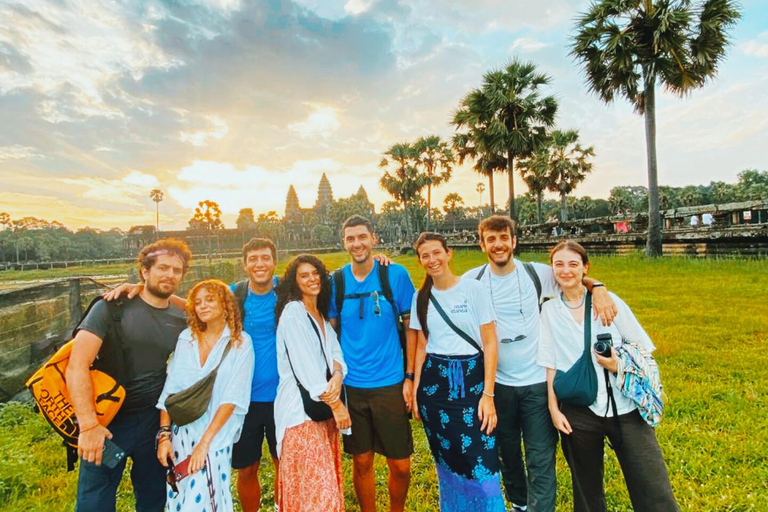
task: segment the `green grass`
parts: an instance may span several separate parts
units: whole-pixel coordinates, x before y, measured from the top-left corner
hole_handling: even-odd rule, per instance
[[[768,511],[768,399],[764,389],[768,374],[768,317],[766,313],[768,273],[766,261],[666,259],[650,261],[640,256],[594,258],[591,274],[602,280],[630,305],[658,348],[656,353],[669,401],[657,435],[668,466],[673,489],[682,510],[709,511]],[[26,405],[10,404],[0,408],[0,441],[4,455],[0,470],[0,511],[41,511],[73,509],[77,475],[64,472],[63,448],[48,428]],[[407,509],[414,511],[438,510],[436,475],[421,426],[414,423],[416,453],[412,459],[412,478]],[[609,511],[620,512],[632,510],[615,456],[607,449],[605,483]],[[558,454],[558,511],[571,511],[570,473],[562,458]],[[272,467],[265,453],[263,464],[264,510],[273,510]],[[387,510],[386,463],[377,458],[377,495],[381,510]],[[457,274],[484,262],[483,255],[476,252],[457,253],[454,265]],[[358,511],[351,482],[351,460],[344,460],[347,511]],[[413,256],[396,258],[409,269],[416,284],[424,277]],[[129,483],[123,480],[118,510],[133,510]],[[344,254],[322,255],[330,269],[347,261]],[[545,260],[544,255],[525,255],[524,259]]]

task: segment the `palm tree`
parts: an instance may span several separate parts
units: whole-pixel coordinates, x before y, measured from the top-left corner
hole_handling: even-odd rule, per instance
[[[553,192],[557,192],[560,196],[561,221],[566,221],[568,215],[566,198],[586,176],[592,169],[592,163],[588,160],[595,155],[592,147],[583,148],[579,142],[579,135],[577,130],[571,130],[563,131],[557,130],[552,133],[548,151],[549,159],[549,174],[547,188]]]
[[[484,144],[489,152],[505,156],[505,166],[509,182],[509,210],[511,218],[515,218],[515,202],[514,181],[515,159],[527,157],[543,145],[546,140],[548,127],[553,126],[557,108],[557,102],[553,96],[540,97],[539,88],[550,83],[550,77],[542,73],[537,73],[535,65],[531,62],[524,62],[514,59],[504,69],[491,71],[485,74],[482,87],[471,92],[464,98],[454,116],[453,124],[458,128],[467,128],[470,134],[477,130],[484,132],[485,139]]]
[[[645,119],[649,189],[649,222],[646,251],[649,256],[660,256],[662,252],[662,229],[659,211],[659,196],[656,145],[655,104],[655,89],[658,82],[671,92],[683,95],[702,86],[713,77],[729,43],[729,30],[741,16],[734,0],[600,0],[592,3],[589,9],[577,22],[571,53],[584,67],[588,88],[608,104],[618,96],[626,98]]]
[[[407,143],[399,143],[389,147],[379,165],[380,169],[390,167],[390,158],[395,165],[392,171],[386,171],[380,180],[380,184],[389,194],[403,205],[404,217],[406,225],[406,232],[410,237],[409,205],[420,199],[420,192],[427,184],[427,180],[418,170],[415,164],[417,156],[412,146]]]
[[[467,133],[459,133],[455,134],[452,140],[452,144],[458,155],[458,164],[462,165],[466,159],[470,159],[475,160],[474,170],[480,174],[487,177],[489,182],[489,196],[490,214],[495,213],[495,191],[493,175],[495,171],[505,168],[506,162],[502,156],[490,153],[486,145],[487,140],[485,134],[480,129],[476,128]]]
[[[431,208],[431,190],[432,186],[438,186],[446,182],[450,179],[455,158],[451,149],[446,142],[442,141],[440,137],[436,135],[432,135],[427,137],[422,137],[415,142],[413,146],[416,164],[422,167],[425,172],[424,178],[427,185],[427,230],[429,226]]]
[[[164,199],[164,193],[159,189],[154,189],[150,191],[150,196],[152,200],[156,203],[156,240],[159,236],[159,203]]]
[[[480,197],[480,206],[482,207],[483,198],[483,194],[485,190],[485,184],[481,182],[478,182],[476,186],[476,191],[479,193]]]
[[[545,148],[539,150],[529,157],[519,162],[518,166],[523,180],[528,187],[531,194],[536,196],[537,204],[537,220],[539,224],[543,223],[543,192],[548,189],[550,176],[549,169],[549,151]]]

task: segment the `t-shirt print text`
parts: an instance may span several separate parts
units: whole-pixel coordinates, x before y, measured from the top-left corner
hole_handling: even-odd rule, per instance
[[[466,298],[463,303],[456,305],[452,305],[450,310],[451,314],[455,314],[466,313],[468,312],[468,302]]]

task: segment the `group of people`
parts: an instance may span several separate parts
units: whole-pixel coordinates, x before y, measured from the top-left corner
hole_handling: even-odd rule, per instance
[[[133,459],[131,473],[137,511],[232,511],[231,467],[237,470],[237,492],[243,512],[256,512],[260,507],[259,465],[265,438],[275,466],[275,509],[284,512],[344,511],[341,446],[351,457],[354,490],[362,512],[376,511],[374,458],[377,453],[387,458],[390,511],[404,511],[410,481],[413,441],[409,414],[422,422],[439,478],[440,511],[506,511],[502,487],[514,511],[554,512],[556,497],[555,459],[559,432],[574,484],[574,511],[606,511],[603,487],[603,446],[606,436],[617,453],[635,511],[678,511],[654,431],[641,417],[632,401],[617,395],[614,409],[606,408],[608,384],[616,385],[617,355],[590,354],[602,387],[589,407],[570,407],[558,401],[553,384],[556,371],[567,371],[581,355],[586,321],[593,335],[611,333],[615,347],[628,340],[653,350],[653,344],[624,302],[588,276],[588,254],[575,242],[561,242],[551,252],[549,265],[522,262],[514,257],[517,227],[509,217],[492,216],[479,223],[480,245],[489,262],[458,277],[451,268],[452,251],[439,233],[422,233],[413,247],[427,276],[417,291],[404,267],[372,253],[377,241],[370,220],[354,215],[342,225],[342,242],[352,261],[330,274],[320,259],[307,254],[294,257],[278,280],[276,246],[268,239],[252,239],[242,248],[246,281],[229,285],[215,279],[198,282],[184,299],[174,295],[192,258],[183,242],[163,239],[144,248],[138,257],[143,285],[121,285],[104,299],[120,301],[126,400],[108,428],[97,421],[88,370],[103,352],[111,313],[102,300],[93,307],[77,331],[66,379],[80,429],[78,450],[81,458],[76,511],[113,511],[125,459],[110,468],[100,463],[106,438]],[[195,418],[176,419],[171,401],[214,378],[206,410]]]

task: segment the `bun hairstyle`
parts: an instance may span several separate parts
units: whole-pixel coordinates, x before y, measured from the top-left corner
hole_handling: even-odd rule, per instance
[[[417,317],[424,333],[426,339],[429,335],[427,324],[427,312],[432,288],[434,284],[433,279],[428,273],[425,278],[417,293]],[[445,237],[437,233],[431,232],[423,232],[419,237],[414,244],[414,249],[419,256],[419,250],[422,245],[429,241],[439,241],[447,253],[449,250]]]

